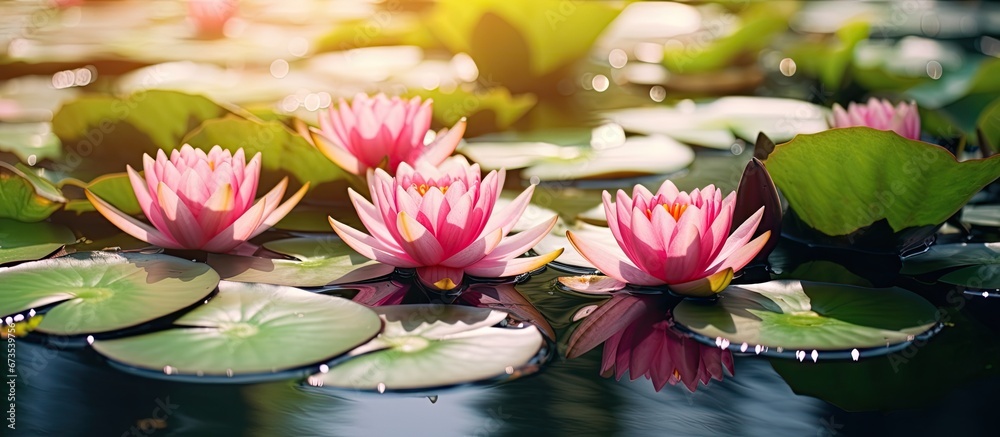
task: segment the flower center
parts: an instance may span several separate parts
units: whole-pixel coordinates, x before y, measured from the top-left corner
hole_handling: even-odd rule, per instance
[[[437,188],[442,194],[446,193],[449,187],[448,186],[440,187],[435,185],[425,184],[414,184],[414,186],[420,195],[423,196],[432,188]]]
[[[681,217],[689,205],[687,204],[664,204],[660,206],[662,206],[665,211],[673,217],[675,221],[679,221]],[[652,209],[647,209],[646,213],[649,218],[652,219]]]

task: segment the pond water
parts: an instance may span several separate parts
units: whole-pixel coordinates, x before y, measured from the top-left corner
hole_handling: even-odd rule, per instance
[[[4,436],[541,435],[996,435],[1000,363],[1000,9],[992,2],[631,2],[548,0],[319,1],[283,2],[265,0],[115,1],[4,1],[0,26],[0,311],[7,354]],[[356,198],[375,196],[362,179],[372,140],[345,160],[333,122],[339,99],[363,101],[377,94],[425,99],[427,125],[409,135],[420,153],[453,139],[455,160],[506,173],[495,215],[529,188],[534,194],[505,242],[552,218],[554,226],[509,258],[566,250],[541,268],[499,279],[473,278],[444,293],[454,282],[417,281],[426,270],[394,269],[385,256],[347,244],[340,223],[377,235]],[[125,167],[171,183],[159,186],[187,195],[218,182],[181,178],[141,159],[190,144],[187,157],[216,147],[260,155],[258,197],[278,184],[296,199],[274,220],[256,209],[255,235],[238,239],[228,227],[182,250],[153,247],[192,238],[186,231],[219,218],[200,215],[216,196],[182,200],[200,219],[146,212]],[[565,231],[598,250],[620,251],[602,203],[602,192],[654,190],[668,180],[689,197],[636,211],[622,226],[654,223],[676,231],[696,188],[735,192],[725,236],[742,242],[670,249],[680,231],[642,248],[652,233],[633,227],[636,257],[600,268]],[[406,213],[393,214],[380,238],[416,245]],[[440,200],[454,185],[422,180],[399,191]],[[158,240],[129,227],[128,215],[169,235]],[[396,173],[399,158],[389,151],[368,165]],[[748,262],[722,269],[713,257],[723,252]],[[663,279],[674,262],[689,267],[684,280]],[[611,272],[629,263],[640,273],[623,282]],[[236,179],[223,192],[250,206]],[[701,225],[696,237],[712,239],[714,225]],[[401,123],[376,120],[381,132]]]

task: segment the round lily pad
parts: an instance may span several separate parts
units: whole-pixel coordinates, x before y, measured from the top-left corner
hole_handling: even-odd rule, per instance
[[[36,260],[52,254],[67,244],[73,243],[76,239],[72,231],[61,225],[46,222],[26,223],[8,219],[0,219],[0,265],[14,262]]]
[[[373,261],[357,253],[336,236],[323,236],[283,239],[265,243],[264,247],[275,252],[294,257],[296,260],[276,259],[216,254],[210,254],[207,261],[226,281],[247,282],[306,287],[314,287],[363,281],[387,275],[394,271],[394,267]]]
[[[98,334],[132,327],[181,310],[206,298],[215,289],[219,279],[218,274],[206,265],[164,255],[130,253],[82,252],[59,258],[27,263],[0,270],[0,315],[9,315],[55,304],[46,314],[36,331],[54,335],[75,335]]]
[[[129,370],[138,369],[144,375],[195,381],[204,376],[249,377],[267,378],[268,374],[327,361],[369,340],[378,333],[382,323],[375,313],[363,306],[345,299],[317,294],[289,287],[263,284],[247,284],[224,281],[219,284],[219,294],[206,304],[195,309],[177,320],[175,328],[144,335],[95,342],[93,346],[96,351]]]
[[[796,351],[802,360],[807,350],[816,356],[822,351],[824,357],[846,358],[844,354],[830,354],[826,352],[888,347],[911,341],[917,336],[931,331],[938,323],[938,313],[935,307],[914,293],[898,288],[868,288],[828,283],[781,280],[759,284],[731,286],[722,292],[715,305],[684,301],[674,309],[676,322],[718,346],[731,345],[738,348],[747,345],[750,350],[760,351],[761,347],[778,355],[784,350]]]
[[[968,287],[990,289],[1000,288],[1000,242],[992,243],[962,244],[944,244],[932,246],[927,252],[905,258],[901,274],[921,274],[961,267],[942,276],[938,280],[942,282]]]
[[[492,327],[507,317],[506,313],[489,309],[449,305],[401,305],[374,308],[386,324],[381,335],[367,344],[351,352],[352,358],[322,373],[309,377],[309,384],[368,391],[412,391],[452,386],[511,375],[534,359],[544,344],[543,337],[534,326],[518,329]]]

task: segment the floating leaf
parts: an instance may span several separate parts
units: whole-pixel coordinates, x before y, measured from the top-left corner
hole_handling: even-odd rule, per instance
[[[352,358],[330,369],[328,373],[315,375],[309,379],[312,384],[360,390],[417,390],[471,383],[512,374],[514,370],[530,362],[538,353],[544,342],[540,332],[533,326],[521,329],[496,328],[492,326],[507,318],[505,313],[488,309],[448,305],[400,305],[374,308],[385,322],[385,328],[379,337],[351,352]]]
[[[788,141],[797,134],[820,132],[828,128],[827,109],[806,102],[789,99],[758,97],[725,97],[707,103],[695,104],[690,101],[685,101],[672,108],[664,107],[649,107],[624,109],[607,112],[604,116],[618,123],[627,131],[645,134],[663,134],[682,142],[713,148],[730,149],[737,137],[753,142],[761,131],[774,141]]]
[[[1000,147],[1000,99],[996,99],[985,109],[981,113],[976,124],[982,135],[989,144],[995,150]]]
[[[897,288],[868,288],[827,283],[782,280],[759,284],[731,286],[722,292],[717,303],[712,305],[688,301],[681,302],[674,310],[675,321],[710,340],[722,339],[730,344],[782,348],[786,350],[833,351],[885,347],[910,341],[934,327],[938,321],[937,309],[928,302],[912,292]]]
[[[246,284],[223,281],[219,285],[219,294],[210,301],[179,318],[175,328],[144,335],[95,342],[93,346],[96,351],[114,361],[129,367],[154,372],[165,377],[196,381],[198,376],[257,376],[320,363],[342,354],[376,335],[381,325],[379,318],[368,308],[345,299],[317,294],[294,288],[262,284]]]
[[[969,287],[993,289],[1000,288],[1000,242],[993,243],[957,244],[940,244],[932,246],[927,252],[905,258],[903,263],[902,274],[921,274],[961,267],[942,276],[938,280],[942,282]]]
[[[542,143],[469,143],[460,149],[461,153],[468,155],[486,170],[501,168],[509,169],[527,167],[521,172],[524,178],[536,177],[544,181],[555,181],[581,179],[602,179],[673,173],[686,168],[694,159],[694,152],[688,147],[664,136],[630,137],[622,143],[602,148],[582,146],[560,146]]]
[[[226,280],[240,282],[255,282],[271,284],[307,287],[313,287],[362,281],[388,275],[394,271],[394,267],[373,261],[358,254],[341,240],[334,236],[319,236],[315,237],[283,239],[264,243],[264,248],[295,258],[295,260],[237,256],[221,254],[209,254],[208,263]]]
[[[8,315],[57,304],[47,312],[38,328],[39,332],[55,335],[77,335],[105,333],[135,326],[181,310],[202,300],[214,290],[219,280],[218,275],[206,265],[164,255],[150,255],[131,253],[86,252],[59,258],[28,263],[0,270],[0,283],[5,284],[0,293],[0,315]]]
[[[32,169],[19,163],[14,166],[4,162],[0,162],[0,218],[10,218],[21,221],[34,222],[42,220],[48,217],[62,206],[66,201],[59,189],[47,180],[36,175]]]
[[[150,90],[134,93],[122,99],[109,96],[85,96],[64,105],[53,117],[52,130],[61,140],[63,145],[63,157],[56,169],[84,179],[91,179],[108,172],[123,172],[127,164],[135,168],[142,168],[142,153],[154,156],[158,149],[171,150],[182,145],[181,139],[205,120],[220,117],[231,112],[205,97],[170,91]],[[239,147],[239,145],[226,143],[223,147]]]
[[[48,256],[68,244],[72,243],[77,240],[72,231],[61,225],[46,222],[26,223],[8,219],[0,219],[0,265],[13,262],[36,260]]]
[[[890,131],[882,131],[863,127],[830,130],[812,135],[800,135],[790,142],[777,146],[765,162],[766,168],[798,217],[811,227],[830,236],[846,235],[886,218],[895,233],[910,228],[939,224],[955,213],[981,188],[1000,176],[1000,157],[959,162],[944,148],[932,144],[906,139]]]
[[[57,159],[61,154],[61,144],[58,138],[52,132],[50,123],[0,123],[0,151],[12,153],[22,161],[31,163],[34,159],[39,162],[45,159]]]
[[[286,174],[290,174],[303,183],[311,181],[315,185],[341,178],[345,173],[324,156],[304,138],[281,123],[276,121],[263,122],[233,117],[205,121],[181,141],[206,150],[216,145],[232,150],[243,148],[248,158],[259,152],[262,154],[262,186],[271,186],[263,177],[270,172],[270,181],[275,184]]]
[[[136,215],[143,212],[134,193],[129,177],[127,173],[114,173],[101,176],[88,183],[76,183],[79,181],[69,180],[61,182],[63,186],[67,184],[81,187],[91,191],[100,198],[110,203],[118,209],[128,215]],[[79,213],[92,211],[96,210],[91,202],[85,199],[74,199],[67,202],[65,209]]]

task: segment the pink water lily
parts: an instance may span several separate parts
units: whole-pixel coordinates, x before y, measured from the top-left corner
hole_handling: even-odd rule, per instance
[[[453,153],[464,134],[466,122],[463,117],[451,130],[444,129],[436,135],[435,140],[426,146],[424,142],[430,126],[432,113],[430,98],[422,101],[420,97],[404,100],[398,97],[387,98],[383,93],[371,98],[364,94],[358,94],[349,104],[341,98],[338,107],[321,112],[319,116],[320,133],[311,135],[314,144],[330,159],[341,168],[355,175],[365,175],[368,169],[379,167],[394,175],[401,163],[406,163],[412,166],[420,159],[428,161],[431,165],[438,165]]]
[[[735,203],[735,193],[731,193],[723,200],[721,191],[711,185],[688,193],[679,191],[669,179],[654,194],[641,185],[636,185],[631,198],[622,190],[617,191],[617,202],[613,202],[607,190],[603,194],[603,203],[609,227],[620,249],[609,251],[606,246],[578,238],[569,230],[566,235],[578,252],[604,274],[621,282],[642,286],[667,286],[675,293],[696,296],[707,296],[720,291],[728,285],[734,274],[751,261],[764,246],[770,235],[769,230],[751,241],[765,209],[760,208],[734,231],[730,233]]]
[[[242,148],[234,154],[216,145],[208,153],[185,144],[180,150],[172,150],[169,160],[161,149],[155,160],[147,154],[143,156],[144,176],[140,176],[130,165],[127,170],[134,193],[142,210],[152,226],[144,223],[120,211],[87,189],[86,195],[100,213],[125,232],[143,241],[168,249],[194,249],[223,253],[232,251],[250,239],[271,227],[287,214],[301,199],[308,188],[308,183],[286,201],[281,203],[289,180],[284,179],[262,198],[254,202],[260,173],[261,157],[259,152],[247,163]]]
[[[437,167],[421,159],[413,168],[406,162],[400,164],[394,178],[381,168],[369,173],[368,182],[372,198],[370,202],[352,189],[348,192],[360,218],[370,236],[330,218],[331,225],[346,243],[365,257],[400,268],[415,268],[419,280],[427,286],[441,290],[450,290],[462,283],[464,275],[495,278],[516,275],[540,268],[560,255],[561,249],[542,256],[518,258],[541,240],[556,224],[556,216],[518,234],[507,236],[528,205],[534,189],[533,185],[524,190],[511,204],[499,211],[493,210],[505,178],[505,171],[493,171],[482,178],[478,164],[470,165],[463,157],[452,157]]]
[[[867,104],[859,104],[851,101],[846,110],[838,104],[834,104],[833,108],[832,127],[837,128],[859,126],[864,126],[882,130],[891,130],[908,139],[919,140],[921,131],[919,113],[915,102],[906,103],[900,102],[895,108],[888,100],[882,99],[870,98]]]
[[[188,19],[193,25],[198,36],[205,38],[219,38],[224,36],[224,30],[226,23],[230,21],[236,14],[239,8],[239,0],[188,0]]]

